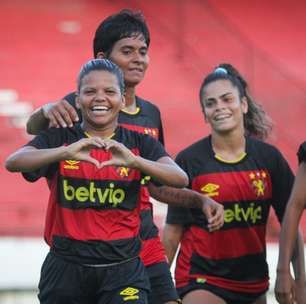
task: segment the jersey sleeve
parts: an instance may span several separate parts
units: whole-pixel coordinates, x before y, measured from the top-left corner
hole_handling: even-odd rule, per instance
[[[52,128],[48,130],[41,132],[24,146],[31,146],[37,149],[44,149],[55,148],[61,146],[62,144],[61,129]],[[40,178],[45,177],[49,179],[54,175],[58,167],[57,162],[40,168],[31,172],[23,172],[22,174],[25,179],[30,182],[34,182]]]
[[[160,143],[164,146],[165,146],[165,142],[164,137],[163,127],[161,117],[159,112],[159,134],[158,139]]]
[[[298,155],[298,159],[299,163],[303,163],[302,162],[306,163],[306,140],[304,143],[300,145],[297,155]]]
[[[293,184],[294,180],[294,176],[287,162],[284,158],[279,151],[276,151],[276,158],[274,162],[270,162],[274,164],[272,171],[272,205],[279,221],[281,223],[291,191]]]
[[[142,134],[138,134],[141,136],[140,149],[141,156],[144,158],[152,161],[156,161],[162,157],[169,156],[169,155],[164,148],[162,144],[151,136]]]
[[[187,226],[191,225],[192,221],[192,216],[191,209],[180,207],[178,207],[168,206],[166,221],[167,224],[179,224],[183,226]],[[189,182],[188,188],[192,189],[191,188],[191,178],[192,178],[189,173],[188,167],[183,157],[179,154],[175,160],[178,165],[186,172],[188,176]]]

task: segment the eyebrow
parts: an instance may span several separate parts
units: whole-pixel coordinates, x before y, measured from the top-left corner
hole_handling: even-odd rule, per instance
[[[223,98],[229,95],[233,95],[232,92],[229,92],[225,93],[218,97]],[[217,98],[211,97],[206,99],[210,101],[212,100],[215,100]]]

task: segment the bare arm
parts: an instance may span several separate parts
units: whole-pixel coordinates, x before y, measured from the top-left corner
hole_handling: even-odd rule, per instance
[[[101,148],[102,146],[100,139],[93,137],[91,138],[85,138],[78,141],[68,146],[62,146],[57,148],[43,149],[36,149],[35,147],[27,146],[22,148],[18,150],[7,158],[5,165],[7,170],[13,172],[30,172],[53,163],[61,160],[68,159],[82,160],[90,162],[97,166],[100,165],[98,161],[90,156],[90,148],[97,147]]]
[[[305,186],[306,176],[306,164],[302,163],[299,167],[290,198],[286,210],[282,225],[280,237],[280,243],[279,256],[277,270],[277,278],[275,292],[277,300],[281,303],[291,303],[291,296],[294,292],[293,280],[290,274],[290,260],[292,259],[296,280],[305,281],[304,258],[303,250],[304,246],[300,233],[298,236],[298,226],[306,201],[306,190]],[[294,246],[296,247],[293,255]]]
[[[180,189],[165,186],[157,187],[150,183],[148,187],[151,196],[157,200],[165,203],[172,206],[188,208],[197,208],[201,209],[206,216],[208,221],[208,226],[209,231],[213,231],[218,229],[222,227],[224,223],[224,209],[222,205],[216,202],[209,197],[201,194],[197,192],[186,188]]]
[[[27,122],[26,127],[28,133],[30,134],[37,135],[40,131],[45,130],[49,127],[68,127],[66,126],[72,127],[74,123],[79,120],[78,115],[76,109],[65,100],[61,100],[54,103],[48,103],[34,111],[30,116]]]
[[[168,259],[169,265],[171,266],[180,242],[183,235],[184,228],[180,225],[176,224],[166,224],[164,229],[163,234],[162,242],[165,249],[166,255]]]

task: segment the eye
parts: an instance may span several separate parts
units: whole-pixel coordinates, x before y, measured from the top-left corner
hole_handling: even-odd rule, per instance
[[[84,95],[91,95],[95,94],[95,90],[91,89],[85,89],[83,92]]]
[[[114,90],[108,89],[110,90],[107,90],[105,91],[107,95],[112,96],[116,94],[116,91]]]
[[[213,105],[216,103],[212,100],[205,100],[204,103],[204,107],[210,108],[214,106]]]
[[[138,52],[143,56],[146,56],[147,54],[147,49],[142,49]]]
[[[124,55],[128,55],[132,53],[132,50],[128,49],[123,49],[122,52]]]

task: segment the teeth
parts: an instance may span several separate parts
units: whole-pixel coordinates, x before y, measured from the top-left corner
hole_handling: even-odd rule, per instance
[[[109,110],[108,107],[104,106],[96,106],[92,107],[92,110],[95,111],[108,111]]]
[[[216,115],[215,120],[221,120],[231,117],[228,115],[219,115],[221,116],[217,116]]]

